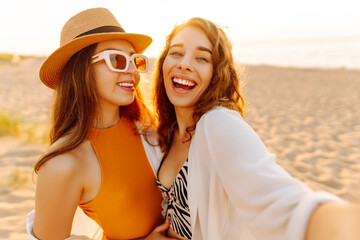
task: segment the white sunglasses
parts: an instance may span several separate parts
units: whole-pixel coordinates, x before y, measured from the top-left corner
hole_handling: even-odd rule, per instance
[[[118,50],[105,50],[97,54],[92,57],[92,63],[95,63],[104,59],[108,67],[111,71],[118,72],[126,72],[129,67],[131,61],[137,72],[147,72],[148,68],[148,59],[145,55],[139,54],[134,54],[130,56],[126,53]]]

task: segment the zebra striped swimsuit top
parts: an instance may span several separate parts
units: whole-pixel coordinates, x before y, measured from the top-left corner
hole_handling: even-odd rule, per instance
[[[157,177],[157,184],[159,189],[162,194],[163,198],[162,206],[163,210],[162,215],[163,213],[164,218],[170,218],[171,221],[170,226],[177,234],[188,239],[192,238],[191,226],[190,211],[188,203],[187,183],[188,167],[188,158],[184,164],[180,171],[176,177],[170,189],[165,188],[160,182]]]

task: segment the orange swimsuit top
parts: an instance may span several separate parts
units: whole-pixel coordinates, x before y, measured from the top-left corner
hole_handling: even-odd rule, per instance
[[[151,166],[147,158],[141,139],[140,135],[135,133],[136,127],[133,121],[123,115],[118,124],[110,128],[104,129],[92,129],[89,135],[89,139],[96,154],[101,169],[102,181],[101,186],[97,195],[93,200],[87,203],[78,205],[88,216],[97,222],[104,232],[104,239],[108,240],[121,239],[133,239],[147,236],[155,227],[163,222],[163,218],[161,214],[161,206],[162,196],[158,189],[155,176]]]

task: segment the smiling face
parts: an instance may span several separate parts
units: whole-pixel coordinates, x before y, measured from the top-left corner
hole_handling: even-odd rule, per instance
[[[163,76],[166,93],[170,101],[174,106],[175,108],[193,108],[209,85],[213,75],[212,52],[213,47],[211,43],[204,32],[198,28],[190,26],[187,26],[178,32],[171,41],[169,50],[163,65]]]
[[[134,100],[135,96],[135,89],[139,82],[140,76],[138,72],[136,72],[134,67],[131,62],[128,69],[126,72],[114,72],[109,69],[104,59],[100,61],[92,64],[94,73],[95,83],[101,107],[103,108],[107,106],[116,107],[123,106],[131,104]],[[111,40],[105,41],[98,43],[94,51],[93,55],[97,54],[105,50],[118,50],[122,51],[126,53],[130,56],[135,53],[133,47],[129,41],[117,39],[115,40]]]

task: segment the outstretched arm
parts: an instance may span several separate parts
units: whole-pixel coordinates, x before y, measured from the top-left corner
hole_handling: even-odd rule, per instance
[[[316,240],[320,239],[335,240],[345,239],[350,240],[356,240],[360,239],[360,206],[351,204],[328,203],[321,205],[313,212],[310,218],[307,230],[306,236],[306,240]]]
[[[309,221],[314,211],[320,206],[325,206],[329,202],[335,202],[340,205],[345,203],[337,197],[327,193],[319,192],[314,192],[303,183],[292,177],[276,163],[274,154],[270,154],[258,136],[242,119],[238,113],[228,110],[215,110],[200,120],[197,126],[195,137],[202,141],[197,141],[198,150],[202,151],[203,159],[210,160],[216,171],[227,195],[232,203],[238,210],[239,217],[256,238],[263,239],[304,239]]]

